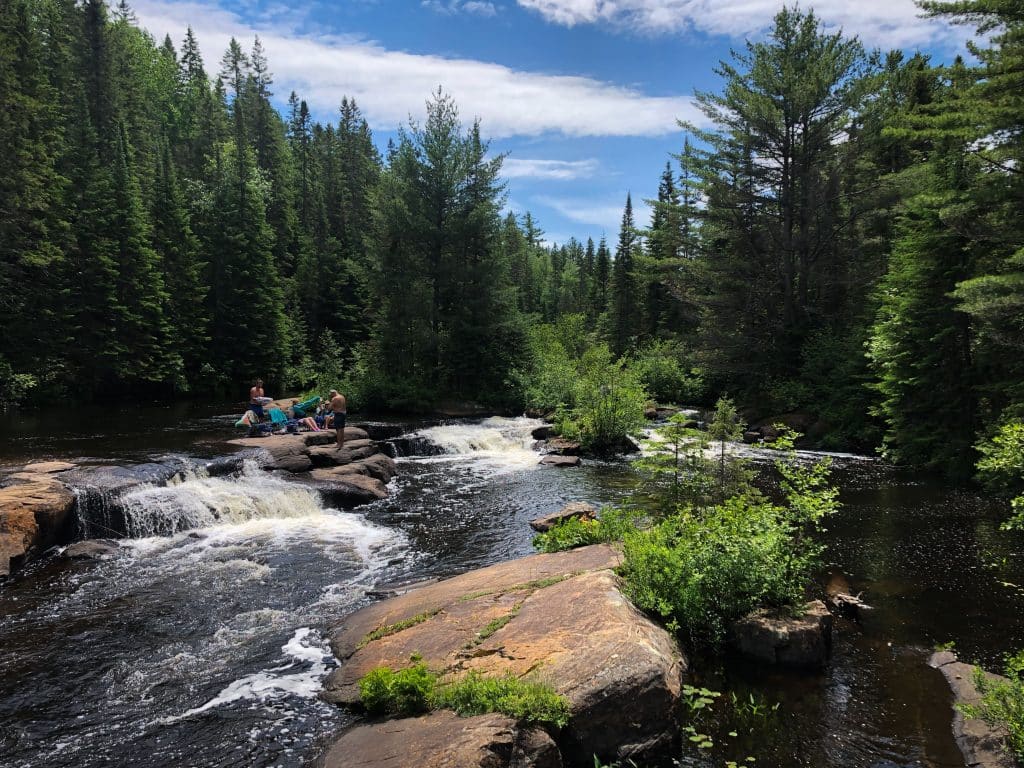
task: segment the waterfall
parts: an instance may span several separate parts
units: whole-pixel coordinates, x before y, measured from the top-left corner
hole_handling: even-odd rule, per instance
[[[165,485],[142,484],[127,491],[117,500],[124,522],[124,531],[130,539],[171,535],[184,530],[273,518],[302,518],[323,515],[317,494],[302,486],[280,479],[260,470],[253,462],[247,462],[241,475],[234,477],[210,477],[202,468],[196,468],[182,476],[174,478]]]
[[[465,461],[489,474],[500,473],[533,467],[538,463],[539,455],[533,448],[532,430],[543,424],[539,419],[492,417],[477,423],[458,423],[426,428],[408,436],[410,445],[422,444],[424,448],[415,452],[422,457],[419,461],[432,461],[445,462],[455,460]]]

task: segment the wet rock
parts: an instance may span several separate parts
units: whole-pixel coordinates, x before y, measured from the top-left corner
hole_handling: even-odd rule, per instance
[[[659,413],[657,408],[653,407],[647,407],[644,412],[644,416],[646,420],[653,421],[659,419]]]
[[[120,554],[120,546],[115,540],[107,539],[95,539],[76,542],[70,545],[61,552],[61,557],[65,559],[93,559],[97,560],[108,559]]]
[[[571,722],[557,737],[562,752],[569,760],[591,763],[595,754],[605,760],[646,759],[671,744],[678,728],[673,718],[686,665],[678,646],[666,632],[636,610],[620,591],[618,578],[611,570],[621,562],[621,555],[611,546],[590,546],[562,553],[537,555],[470,572],[370,606],[348,617],[331,633],[331,647],[343,664],[328,677],[324,699],[353,706],[359,701],[358,680],[376,666],[406,667],[413,653],[420,653],[428,667],[453,677],[471,670],[487,675],[537,675],[569,700]],[[411,625],[367,643],[370,632],[413,619]],[[480,631],[490,626],[487,637]]]
[[[382,441],[402,436],[408,429],[407,425],[381,422],[361,422],[355,427],[346,427],[346,439],[349,439],[349,430],[358,428],[365,432],[371,440]]]
[[[343,735],[326,753],[323,768],[560,768],[562,764],[558,749],[549,735],[537,728],[521,728],[510,718],[497,714],[463,718],[451,712],[440,711],[423,717],[402,719],[356,727]]]
[[[367,439],[359,439],[344,443],[343,448],[338,448],[336,443],[309,448],[307,453],[314,466],[318,468],[340,466],[367,458],[377,453],[378,449],[374,443]]]
[[[581,455],[582,449],[580,443],[559,437],[555,437],[548,440],[544,448],[545,452],[550,454],[565,455]]]
[[[549,455],[544,457],[540,460],[540,464],[549,466],[560,467],[576,467],[580,465],[581,461],[579,456],[573,455],[566,456],[564,455]]]
[[[871,611],[873,607],[862,600],[860,596],[837,592],[828,596],[827,602],[830,609],[838,615],[844,617],[856,620],[860,619],[864,613]]]
[[[384,484],[375,477],[330,469],[315,469],[309,475],[308,481],[321,495],[327,504],[342,509],[350,509],[360,505],[387,498],[388,492]]]
[[[817,600],[806,605],[802,616],[794,617],[783,611],[760,609],[734,623],[732,627],[732,643],[740,653],[768,663],[792,667],[819,668],[826,663],[830,651],[832,618],[823,601]]]
[[[762,437],[761,433],[757,431],[745,431],[742,436],[743,442],[747,444],[755,444],[761,441]]]
[[[248,456],[240,455],[221,457],[214,459],[206,463],[205,470],[210,477],[220,477],[238,473],[242,471],[246,457]]]
[[[980,719],[966,718],[960,710],[954,707],[952,728],[954,737],[964,757],[966,765],[972,768],[1017,768],[1019,764],[1004,747],[1007,734],[1004,728],[989,725]],[[933,653],[927,664],[941,672],[952,690],[955,704],[976,704],[981,698],[974,681],[976,667],[960,662],[954,654],[948,651]],[[984,672],[985,677],[993,681],[1004,679],[992,673]]]
[[[655,408],[656,414],[656,418],[659,420],[667,420],[682,410],[680,408],[673,406],[659,406]]]
[[[567,504],[559,511],[549,515],[531,520],[530,525],[535,531],[544,532],[549,530],[554,526],[573,518],[580,518],[584,520],[595,520],[597,511],[591,504],[583,502],[572,502]]]
[[[0,489],[0,577],[5,577],[36,554],[69,538],[75,500],[74,494],[62,483],[42,473],[32,473],[33,479],[16,483]]]
[[[547,440],[554,436],[554,426],[550,424],[546,424],[535,428],[531,431],[531,435],[534,440]]]

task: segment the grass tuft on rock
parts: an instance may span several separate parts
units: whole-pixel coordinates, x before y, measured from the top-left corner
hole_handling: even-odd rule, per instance
[[[563,727],[569,722],[569,706],[567,700],[542,682],[520,679],[512,675],[491,677],[472,672],[454,680],[444,682],[421,661],[398,672],[386,667],[374,669],[359,681],[362,704],[370,714],[404,717],[418,715],[432,710],[445,709],[453,710],[462,717],[491,713],[502,713],[521,722]]]
[[[405,620],[382,626],[366,635],[357,645],[357,650],[362,648],[374,641],[397,633],[428,620],[442,611],[441,607],[415,615]]]

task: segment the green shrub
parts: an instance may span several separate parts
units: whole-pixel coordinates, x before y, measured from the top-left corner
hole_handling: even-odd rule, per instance
[[[420,662],[396,672],[386,667],[374,669],[362,678],[359,683],[361,701],[369,713],[379,715],[409,716],[423,713],[431,709],[431,696],[437,683],[437,675],[429,671],[424,663]]]
[[[722,642],[729,624],[759,606],[798,609],[813,571],[817,567],[822,548],[813,535],[824,516],[837,509],[836,489],[829,485],[829,461],[807,466],[799,463],[789,454],[775,464],[782,478],[781,487],[786,498],[784,505],[771,504],[755,491],[733,496],[710,508],[684,507],[647,529],[634,531],[625,537],[623,571],[627,593],[638,607],[663,617],[671,626],[684,632],[693,644],[714,646]]]
[[[660,403],[691,403],[701,401],[705,394],[705,384],[702,373],[699,369],[686,367],[683,361],[685,353],[679,345],[664,341],[655,341],[645,346],[637,353],[633,365],[641,382],[651,397]]]
[[[578,431],[580,441],[587,450],[598,453],[611,452],[621,449],[627,436],[638,434],[646,424],[643,411],[648,397],[635,371],[628,367],[625,360],[614,360],[608,346],[601,344],[587,350],[581,359],[574,387],[575,406],[571,418]]]
[[[361,701],[368,712],[375,715],[410,716],[438,709],[450,709],[463,716],[468,716],[498,712],[523,722],[545,724],[561,727],[567,724],[569,717],[568,702],[550,687],[540,682],[520,679],[510,674],[500,677],[488,677],[472,672],[458,679],[442,683],[438,675],[428,670],[425,663],[419,662],[397,672],[386,667],[374,669],[359,681]]]
[[[996,435],[978,445],[978,449],[982,456],[977,465],[979,479],[988,487],[994,490],[1018,493],[1024,489],[1024,423],[1017,421],[1011,421],[1002,425]],[[1004,524],[1004,528],[1024,529],[1024,493],[1012,499],[1013,516]]]
[[[593,544],[621,541],[628,532],[635,530],[641,513],[637,511],[617,508],[607,508],[599,514],[598,519],[591,521],[578,518],[570,518],[535,536],[533,540],[533,547],[541,552],[548,553],[563,551]]]
[[[975,671],[974,681],[982,699],[975,705],[958,705],[966,717],[983,719],[988,724],[1005,728],[1007,732],[1007,744],[1011,751],[1020,759],[1024,759],[1024,650],[1008,658],[1005,672],[1007,679],[994,681],[989,679],[979,667]]]

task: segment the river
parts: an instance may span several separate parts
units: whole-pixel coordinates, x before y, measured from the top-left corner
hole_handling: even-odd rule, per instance
[[[402,457],[390,498],[350,513],[328,509],[312,494],[251,466],[239,477],[210,478],[197,471],[166,488],[140,487],[129,498],[135,534],[120,558],[96,563],[38,562],[0,588],[0,766],[308,766],[351,717],[315,698],[322,679],[334,665],[323,635],[334,621],[371,600],[378,585],[453,574],[531,552],[528,519],[572,501],[615,502],[636,483],[626,464],[607,462],[566,470],[539,467],[529,439],[529,419],[496,419],[423,428],[418,432],[438,455]],[[722,705],[702,725],[717,745],[706,754],[684,751],[682,765],[721,766],[725,760],[754,756],[759,766],[964,766],[951,735],[949,694],[940,675],[924,664],[935,644],[952,642],[963,657],[997,666],[1003,653],[1024,645],[1024,606],[1021,537],[998,531],[1003,505],[856,457],[835,457],[843,509],[828,522],[829,571],[844,575],[874,608],[860,625],[842,620],[836,627],[833,660],[821,675],[767,671],[742,662],[698,660],[697,681],[748,703],[739,707]],[[231,423],[223,408],[206,406],[177,413],[155,408],[141,419],[100,420],[57,435],[21,417],[2,423],[0,463],[33,458],[72,458],[79,461],[144,461],[187,452],[212,456]]]

